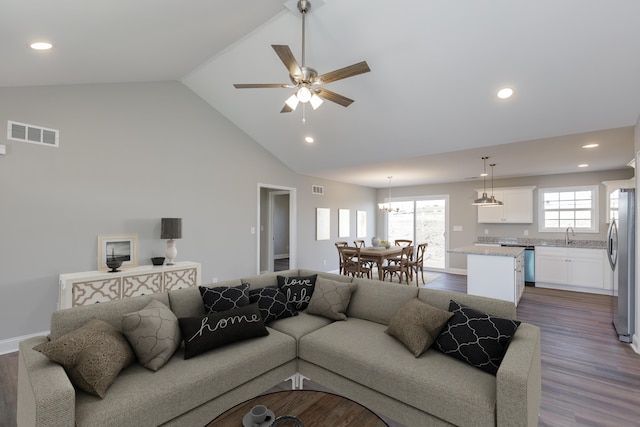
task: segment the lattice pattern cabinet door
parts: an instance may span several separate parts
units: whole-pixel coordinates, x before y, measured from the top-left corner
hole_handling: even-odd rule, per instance
[[[154,273],[150,274],[143,274],[132,276],[124,277],[122,297],[125,298],[136,296],[147,295],[155,293],[160,293],[162,290],[162,273]]]
[[[199,282],[198,277],[198,270],[195,268],[184,269],[171,271],[166,271],[164,274],[164,291],[169,291],[194,286]]]
[[[72,288],[72,306],[78,306],[110,301],[121,299],[121,277],[114,277],[109,279],[73,283]]]

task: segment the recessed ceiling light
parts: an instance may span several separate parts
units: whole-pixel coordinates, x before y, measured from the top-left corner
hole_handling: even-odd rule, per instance
[[[52,48],[53,46],[51,43],[47,42],[35,42],[30,44],[30,47],[35,50],[48,50]]]
[[[579,164],[578,167],[580,168],[584,168],[590,166],[587,164]]]
[[[305,137],[305,141],[308,143],[312,143],[314,142],[314,138],[310,136],[306,136],[308,137]]]
[[[497,94],[498,98],[503,99],[507,99],[511,97],[513,95],[514,91],[512,88],[506,87],[501,89],[497,92]]]
[[[599,146],[600,145],[596,143],[592,143],[592,144],[583,145],[582,148],[588,149],[591,148],[595,148]]]

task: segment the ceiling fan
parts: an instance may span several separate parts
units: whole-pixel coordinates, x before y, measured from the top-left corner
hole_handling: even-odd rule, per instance
[[[296,92],[287,99],[284,106],[280,112],[285,113],[294,111],[300,102],[304,103],[309,102],[315,111],[322,103],[324,99],[346,107],[355,101],[319,86],[335,81],[370,72],[370,68],[365,61],[360,62],[343,68],[319,75],[316,70],[305,65],[305,17],[312,5],[309,0],[299,0],[297,4],[298,9],[302,15],[302,63],[300,67],[288,45],[272,45],[272,47],[289,72],[289,76],[292,84],[234,84],[235,88],[241,89],[254,88],[297,88]]]

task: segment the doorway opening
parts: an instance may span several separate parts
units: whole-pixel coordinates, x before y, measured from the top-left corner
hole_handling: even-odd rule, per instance
[[[296,192],[295,188],[264,184],[258,184],[258,206],[257,269],[258,274],[296,268]]]

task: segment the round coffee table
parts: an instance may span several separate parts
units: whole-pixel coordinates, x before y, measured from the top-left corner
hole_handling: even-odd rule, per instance
[[[285,415],[290,415],[298,417],[306,427],[347,426],[370,427],[385,427],[389,425],[367,408],[351,400],[335,394],[320,391],[308,390],[292,390],[277,392],[261,395],[237,405],[217,417],[206,426],[209,427],[242,427],[242,419],[254,405],[264,405],[275,414],[276,418]]]

